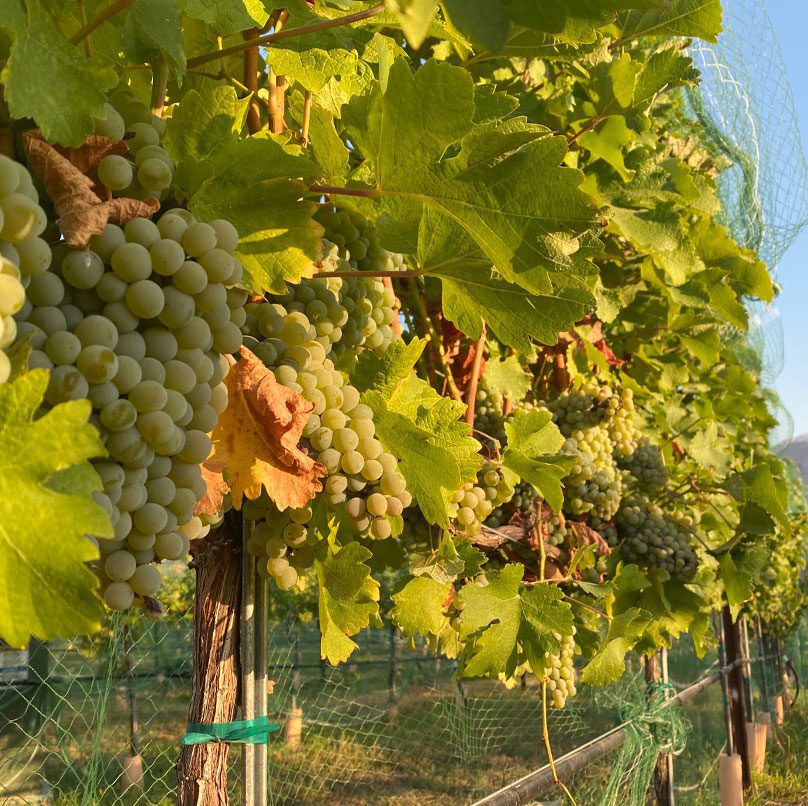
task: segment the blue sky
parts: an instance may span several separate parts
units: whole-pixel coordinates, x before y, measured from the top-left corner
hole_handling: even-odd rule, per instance
[[[780,263],[778,278],[784,289],[777,302],[784,328],[785,366],[776,384],[784,404],[795,421],[794,435],[808,433],[808,230],[805,230],[794,242]],[[808,143],[808,48],[805,35],[808,11],[804,0],[767,0],[767,9],[781,48],[786,70],[791,81],[797,113],[802,131],[803,147]]]

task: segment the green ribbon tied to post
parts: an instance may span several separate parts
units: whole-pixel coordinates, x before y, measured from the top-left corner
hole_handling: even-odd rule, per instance
[[[182,745],[189,745],[205,743],[227,743],[266,744],[268,740],[268,734],[278,730],[280,726],[277,722],[269,723],[268,716],[265,715],[252,719],[218,723],[188,723],[186,732],[182,740]]]

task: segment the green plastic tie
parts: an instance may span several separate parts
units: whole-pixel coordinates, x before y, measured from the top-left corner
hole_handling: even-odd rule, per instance
[[[264,715],[253,719],[218,723],[188,723],[187,731],[182,740],[182,745],[189,745],[205,743],[227,743],[266,744],[268,740],[268,734],[278,730],[280,726],[277,722],[269,723],[268,716]]]

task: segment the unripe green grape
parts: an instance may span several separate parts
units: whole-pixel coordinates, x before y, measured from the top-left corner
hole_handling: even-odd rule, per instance
[[[332,448],[329,448],[318,453],[317,462],[325,467],[329,474],[337,472],[342,458],[339,452]]]
[[[370,482],[374,482],[379,480],[383,474],[384,470],[380,462],[375,459],[366,459],[365,463],[361,471],[363,478]]]
[[[288,559],[283,556],[277,556],[275,557],[270,557],[267,561],[266,566],[270,574],[276,578],[288,570],[290,566]]]
[[[152,596],[158,592],[162,584],[162,578],[157,566],[150,564],[142,564],[137,567],[135,572],[128,581],[134,592],[144,596]]]
[[[396,472],[385,472],[380,481],[380,486],[383,493],[388,496],[399,496],[406,489],[406,481],[400,473]]]
[[[217,385],[212,386],[210,404],[217,414],[221,414],[226,409],[228,401],[228,391],[226,386],[223,382]]]
[[[243,337],[239,328],[232,323],[228,322],[226,326],[213,334],[213,348],[218,352],[224,354],[237,352],[241,346]]]
[[[165,305],[165,299],[163,290],[158,284],[151,280],[139,280],[131,284],[127,290],[125,296],[126,303],[130,310],[137,316],[144,319],[150,319],[159,316]]]
[[[342,455],[340,462],[340,466],[344,472],[350,475],[355,475],[360,473],[364,465],[364,457],[357,451],[353,450]]]
[[[201,222],[197,222],[188,227],[182,236],[182,244],[188,255],[194,257],[198,257],[215,248],[217,244],[217,238],[216,231],[211,225]]]
[[[142,532],[147,533],[157,533],[165,528],[167,518],[164,507],[156,503],[146,503],[132,515],[135,526]]]
[[[191,517],[196,503],[197,497],[192,489],[178,487],[174,499],[169,506],[169,509],[177,515],[178,519],[184,520]]]
[[[29,353],[28,366],[29,369],[36,369],[38,368],[50,370],[54,368],[54,364],[43,351],[34,349]],[[3,365],[8,372],[5,379],[7,380],[11,372],[11,365],[7,355],[0,350],[0,354],[4,357],[1,360],[9,363]],[[5,344],[1,344],[2,347],[8,346]],[[13,340],[9,340],[9,344]]]
[[[210,438],[206,433],[200,431],[188,430],[186,434],[185,446],[179,455],[181,459],[190,463],[202,463],[209,457],[212,446]]]
[[[139,244],[150,250],[153,245],[162,238],[158,228],[154,222],[147,218],[141,217],[137,217],[127,222],[124,227],[124,231],[127,241]]]
[[[105,270],[103,261],[94,251],[71,250],[65,256],[61,265],[62,276],[72,286],[79,289],[88,289],[95,288],[103,277]]]
[[[344,428],[334,431],[333,438],[334,447],[342,453],[345,454],[356,450],[359,444],[359,438],[355,432],[350,428]],[[364,464],[364,456],[363,461]]]
[[[98,176],[101,182],[108,188],[113,191],[121,191],[128,187],[131,183],[133,178],[133,172],[131,163],[123,156],[113,154],[105,156],[98,165]]]
[[[165,386],[169,389],[175,389],[183,394],[187,394],[196,386],[197,382],[196,376],[192,368],[182,362],[173,359],[165,363],[165,371],[166,375]]]
[[[151,380],[156,381],[161,384],[165,384],[166,373],[165,368],[161,362],[154,358],[144,357],[140,362],[143,380]]]
[[[116,302],[123,300],[129,284],[122,280],[112,272],[105,272],[95,287],[96,292],[101,300],[107,303]]]
[[[368,498],[366,502],[367,511],[374,516],[382,516],[386,514],[387,510],[387,500],[385,496],[379,493],[373,493]]]
[[[178,349],[178,344],[176,339],[172,332],[162,327],[152,327],[143,331],[142,335],[144,340],[146,355],[156,359],[163,363],[168,362],[176,356]]]
[[[140,163],[137,174],[138,180],[143,187],[159,192],[165,189],[170,185],[172,178],[172,169],[164,160],[153,157],[148,157]]]
[[[63,365],[55,367],[51,372],[49,383],[45,396],[47,401],[52,405],[69,400],[79,400],[87,397],[89,386],[87,380],[79,370],[71,366]]]
[[[30,278],[26,293],[28,300],[35,306],[57,306],[61,304],[64,298],[65,293],[64,284],[59,276],[51,272],[46,273]],[[0,275],[0,277],[5,277],[8,275]]]
[[[280,590],[285,591],[291,590],[297,583],[299,577],[297,572],[294,567],[289,567],[279,575],[274,577],[276,584]],[[269,560],[268,563],[273,561]]]
[[[147,501],[147,493],[144,485],[136,483],[123,485],[121,496],[118,503],[119,509],[124,510],[131,513],[143,506]],[[139,434],[136,434],[137,440],[142,444]],[[136,428],[131,430],[136,432]]]
[[[381,444],[378,440],[372,438],[370,439],[360,439],[358,444],[357,449],[363,456],[366,460],[374,459],[378,459],[381,455],[383,451]]]
[[[131,401],[124,399],[116,399],[106,404],[101,410],[100,415],[101,421],[106,428],[113,432],[125,431],[132,428],[135,424],[137,420],[137,411]]]
[[[181,245],[174,240],[170,239],[160,239],[153,243],[149,248],[150,255],[154,272],[162,276],[169,277],[174,276],[179,270],[185,262],[185,253]]]
[[[209,433],[215,428],[217,422],[218,416],[215,410],[208,404],[193,412],[192,418],[188,424],[189,427]]]
[[[153,411],[140,414],[137,419],[137,429],[142,436],[152,447],[168,441],[174,433],[175,426],[169,415],[162,411]]]
[[[101,345],[88,345],[81,350],[76,360],[76,367],[91,383],[104,383],[113,379],[118,370],[118,358],[112,349]]]
[[[59,331],[67,330],[67,323],[64,315],[58,308],[51,306],[41,306],[33,309],[27,316],[27,322],[41,330],[47,336]],[[34,343],[35,347],[40,348],[44,346],[44,337],[39,344]]]
[[[374,518],[370,524],[370,530],[371,534],[375,539],[382,540],[391,536],[392,532],[391,524],[385,518]]]
[[[120,333],[125,333],[130,332],[136,329],[139,323],[139,319],[124,302],[117,302],[109,303],[102,309],[103,316],[108,319]]]
[[[159,135],[150,122],[141,121],[133,123],[128,129],[133,132],[134,137],[127,141],[127,143],[131,152],[137,152],[141,147],[148,146],[159,146]]]
[[[72,333],[65,331],[58,331],[47,338],[45,345],[45,352],[50,360],[55,364],[64,364],[68,365],[73,364],[81,351],[81,343],[77,337]],[[2,288],[0,288],[0,294],[2,294]]]
[[[204,268],[197,262],[190,260],[186,260],[178,270],[173,274],[172,279],[173,285],[185,293],[193,295],[199,294],[207,287],[208,281],[208,277]]]
[[[149,502],[165,507],[173,500],[176,490],[176,486],[170,478],[164,477],[163,478],[149,479],[146,483],[146,488]]]
[[[292,547],[298,547],[303,545],[306,543],[307,535],[307,530],[304,524],[290,523],[283,529],[283,537],[286,543]]]
[[[217,246],[229,252],[233,252],[237,248],[239,237],[236,228],[228,221],[221,219],[217,219],[210,222],[210,226],[215,230],[217,241]]]
[[[344,428],[347,422],[347,418],[343,412],[338,409],[331,409],[324,411],[320,416],[322,426],[335,430]]]
[[[160,322],[173,331],[178,329],[188,324],[194,316],[196,310],[194,298],[176,288],[170,286],[163,289],[165,306],[158,318]]]
[[[120,278],[128,283],[132,283],[148,279],[152,271],[151,257],[149,251],[141,244],[128,242],[116,248],[111,257],[110,262],[113,270]]]
[[[207,280],[212,283],[222,283],[228,280],[233,271],[233,267],[234,259],[228,252],[220,248],[215,248],[199,256],[199,266],[200,264],[206,274]]]
[[[127,582],[111,582],[104,590],[104,600],[106,604],[111,610],[118,611],[122,611],[128,609],[132,604],[134,600],[134,592],[131,587]]]
[[[333,433],[330,428],[321,427],[308,438],[313,448],[318,451],[324,451],[331,447],[333,439]]]
[[[125,550],[121,550],[111,553],[106,559],[104,565],[104,570],[107,577],[113,581],[125,581],[132,577],[136,569],[136,562],[130,553]]]
[[[115,108],[110,103],[104,103],[104,117],[94,119],[94,124],[93,129],[95,133],[109,138],[115,141],[123,139],[125,132],[125,125],[123,119]]]
[[[348,485],[348,481],[346,477],[342,475],[333,475],[328,477],[325,483],[325,489],[328,494],[337,495],[344,493],[346,490]]]

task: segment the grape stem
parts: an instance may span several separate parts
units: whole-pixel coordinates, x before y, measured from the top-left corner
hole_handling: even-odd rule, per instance
[[[133,0],[118,0],[104,9],[72,36],[69,40],[71,44],[76,45],[80,43],[105,22],[127,8],[132,4]]]
[[[169,66],[165,58],[159,57],[152,66],[153,78],[150,105],[152,114],[159,117],[161,116],[165,105],[167,86],[169,75]]]
[[[542,734],[547,755],[554,783],[561,787],[569,799],[573,806],[577,806],[576,802],[566,785],[559,778],[557,773],[549,736],[547,716],[547,697],[546,693],[547,687],[547,682],[545,678],[541,683],[542,721]]]
[[[247,48],[255,46],[266,46],[282,40],[352,24],[376,16],[384,11],[385,7],[384,3],[380,3],[367,9],[337,18],[320,20],[309,25],[272,32],[258,37],[247,42],[239,43],[224,49],[192,58],[187,63],[188,69],[241,52]]]
[[[594,613],[611,622],[611,619],[607,613],[595,607],[568,595],[564,595],[564,600],[577,605]]]
[[[475,414],[475,405],[478,385],[487,330],[485,322],[483,322],[480,336],[477,341],[475,347],[475,351],[470,379],[467,391],[467,405],[465,418],[468,425],[473,429]]]

